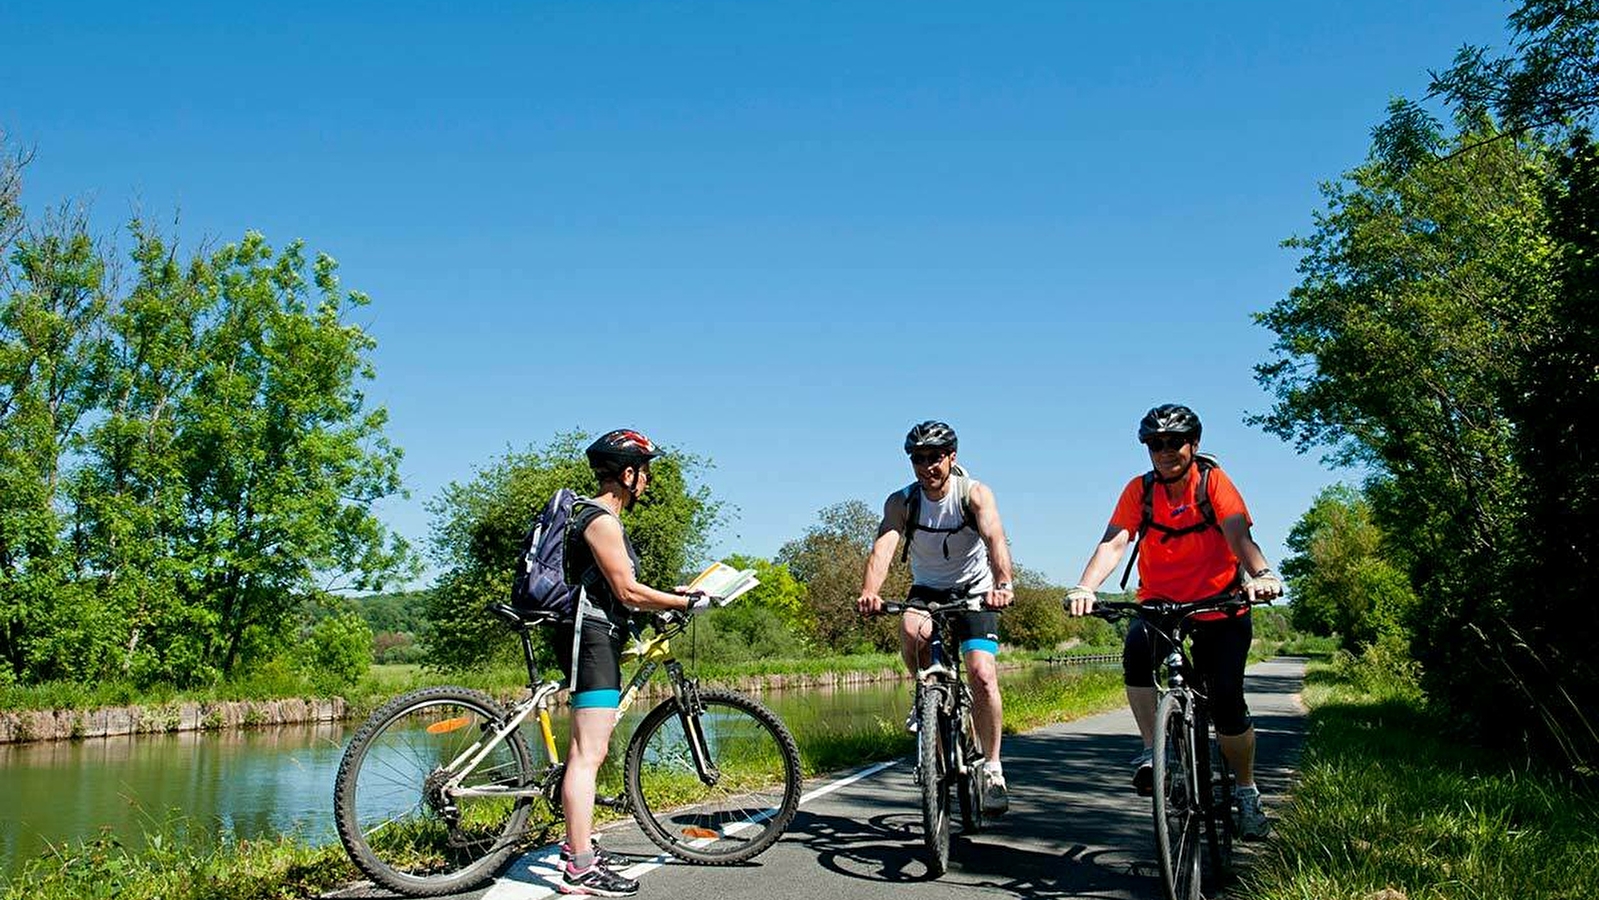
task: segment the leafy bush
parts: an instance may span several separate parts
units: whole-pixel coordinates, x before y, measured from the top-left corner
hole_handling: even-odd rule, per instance
[[[790,659],[807,655],[807,638],[785,622],[779,612],[764,606],[747,606],[736,603],[702,616],[694,623],[692,633],[674,643],[674,647],[684,656],[692,653],[696,662],[719,665],[765,659]]]
[[[1378,697],[1389,697],[1411,701],[1419,701],[1423,694],[1421,687],[1421,666],[1411,655],[1408,644],[1402,636],[1395,634],[1386,634],[1363,648],[1358,655],[1341,650],[1333,658],[1334,673],[1362,692]]]
[[[324,619],[311,627],[308,637],[298,648],[296,662],[319,693],[333,693],[352,685],[364,675],[372,663],[373,635],[365,620],[356,614],[342,613]]]

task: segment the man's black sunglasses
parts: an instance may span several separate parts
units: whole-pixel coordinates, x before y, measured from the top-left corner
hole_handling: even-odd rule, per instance
[[[920,452],[910,454],[910,459],[913,464],[926,466],[936,464],[949,454],[942,451],[934,452]]]
[[[1188,436],[1178,435],[1164,438],[1157,436],[1148,437],[1142,442],[1153,452],[1179,450],[1191,440]]]

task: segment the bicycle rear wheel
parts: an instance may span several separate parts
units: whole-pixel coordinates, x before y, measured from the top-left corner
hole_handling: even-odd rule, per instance
[[[1163,886],[1167,900],[1200,900],[1200,854],[1201,802],[1196,774],[1196,756],[1188,721],[1186,697],[1180,691],[1171,691],[1161,698],[1156,714],[1153,755],[1153,818]]]
[[[342,757],[335,784],[335,822],[339,836],[355,866],[380,885],[401,893],[422,897],[458,893],[490,877],[521,845],[528,834],[530,819],[537,806],[540,827],[554,822],[554,813],[543,799],[509,796],[459,796],[448,788],[453,766],[462,766],[503,720],[503,713],[488,696],[462,687],[426,688],[400,696],[375,711],[358,730]],[[536,783],[532,757],[519,732],[508,733],[461,781],[460,787],[481,790],[516,790]]]
[[[1202,708],[1194,732],[1210,736],[1205,746],[1206,758],[1200,761],[1199,770],[1206,781],[1202,786],[1210,800],[1206,807],[1205,825],[1208,855],[1207,888],[1213,892],[1225,886],[1232,874],[1234,823],[1231,810],[1234,782],[1232,772],[1208,719]]]
[[[661,849],[688,861],[712,865],[727,865],[750,859],[774,843],[787,828],[797,810],[802,782],[799,754],[794,738],[776,714],[754,699],[730,690],[708,689],[697,691],[701,712],[684,714],[676,698],[663,701],[646,716],[629,742],[623,775],[633,815],[647,836]],[[702,733],[710,779],[701,777],[690,732],[691,727]]]
[[[952,730],[947,725],[945,709],[946,688],[940,685],[924,685],[919,693],[917,742],[918,762],[928,868],[932,877],[939,877],[947,871],[950,848],[950,808],[949,773],[945,765],[945,741]]]

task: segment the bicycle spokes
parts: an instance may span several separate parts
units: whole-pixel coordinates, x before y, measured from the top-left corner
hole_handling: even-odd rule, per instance
[[[654,842],[676,855],[702,862],[729,862],[755,855],[782,832],[797,805],[799,778],[797,748],[774,714],[753,700],[729,691],[705,690],[698,693],[702,711],[696,716],[682,711],[675,701],[667,701],[648,714],[629,746],[627,764],[629,794],[641,825]]]

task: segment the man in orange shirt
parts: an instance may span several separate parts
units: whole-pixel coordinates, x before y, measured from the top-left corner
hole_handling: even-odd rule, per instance
[[[1283,587],[1251,535],[1252,522],[1243,499],[1227,475],[1207,459],[1196,457],[1202,429],[1198,416],[1185,405],[1167,404],[1151,409],[1140,423],[1138,437],[1150,454],[1153,478],[1146,506],[1145,476],[1136,476],[1124,487],[1104,535],[1066,600],[1067,612],[1079,616],[1089,613],[1096,600],[1095,591],[1111,573],[1135,535],[1147,527],[1151,540],[1138,539],[1139,600],[1197,601],[1240,589],[1254,602],[1280,597]],[[1241,813],[1240,832],[1246,838],[1262,838],[1269,829],[1253,774],[1255,735],[1244,698],[1243,674],[1252,637],[1251,617],[1217,612],[1196,615],[1192,643],[1193,662],[1208,688],[1212,712],[1223,753],[1237,775],[1236,795]],[[1134,760],[1134,788],[1143,796],[1152,791],[1151,761],[1157,697],[1153,679],[1155,663],[1170,651],[1164,639],[1141,620],[1134,619],[1123,648],[1124,685],[1145,748]],[[1205,497],[1197,492],[1203,482]]]

